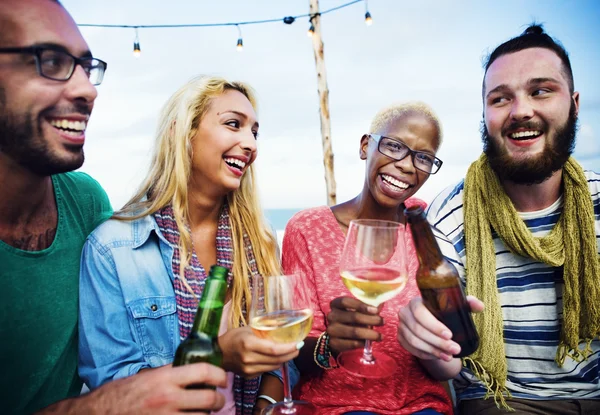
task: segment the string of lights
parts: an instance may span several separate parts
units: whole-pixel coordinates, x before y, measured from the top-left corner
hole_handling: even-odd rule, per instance
[[[238,51],[243,51],[243,40],[241,26],[246,25],[250,25],[265,24],[279,22],[289,25],[293,24],[298,19],[308,18],[310,26],[307,33],[310,37],[314,32],[314,26],[312,22],[315,17],[330,13],[355,4],[361,2],[365,2],[365,24],[371,25],[373,21],[372,17],[368,9],[368,0],[354,0],[317,13],[292,16],[286,16],[281,18],[234,22],[207,23],[187,24],[164,24],[142,25],[95,24],[84,23],[77,26],[84,27],[109,28],[133,29],[135,33],[134,42],[133,53],[135,57],[141,56],[141,50],[138,29],[161,29],[184,28],[211,27],[234,26],[238,29],[238,37],[236,47]]]

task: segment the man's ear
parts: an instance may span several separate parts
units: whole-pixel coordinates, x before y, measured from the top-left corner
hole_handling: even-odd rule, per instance
[[[574,92],[572,96],[573,101],[575,106],[575,114],[578,115],[579,107],[579,92]]]
[[[366,134],[361,137],[360,145],[360,149],[359,153],[361,161],[362,160],[366,160],[368,151],[369,138],[369,134]]]

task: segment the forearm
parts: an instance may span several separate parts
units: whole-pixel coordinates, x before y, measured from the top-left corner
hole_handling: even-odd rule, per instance
[[[96,393],[92,392],[78,397],[62,400],[43,409],[36,413],[36,415],[48,415],[52,414],[71,415],[81,414],[85,413],[90,415],[104,413],[109,409],[97,400]]]
[[[314,352],[318,339],[315,337],[307,337],[304,341],[304,346],[301,348],[298,356],[295,360],[296,366],[300,371],[302,375],[315,375],[320,373],[324,370],[316,364],[314,357]]]
[[[283,385],[281,381],[277,376],[266,373],[262,375],[261,382],[258,393],[258,396],[265,395],[272,398],[277,402],[283,401],[284,395]],[[254,408],[254,414],[260,414],[262,410],[266,407],[272,403],[266,399],[261,398],[256,401]]]
[[[437,380],[444,381],[451,379],[457,376],[460,372],[462,367],[462,363],[459,358],[455,358],[448,362],[438,359],[429,360],[423,359],[419,359],[419,361],[429,374],[433,378]]]

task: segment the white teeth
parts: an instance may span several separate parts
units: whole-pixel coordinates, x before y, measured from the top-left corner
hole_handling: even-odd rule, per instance
[[[510,137],[516,139],[528,137],[532,137],[537,136],[542,134],[541,131],[534,130],[532,131],[524,131],[511,134],[510,133]]]
[[[57,128],[72,130],[77,131],[85,131],[87,123],[84,121],[73,121],[65,119],[59,120],[53,119],[49,121],[51,125]]]
[[[398,188],[403,189],[409,188],[409,184],[400,181],[391,176],[384,174],[382,174],[382,178],[387,182]]]
[[[246,163],[236,158],[227,157],[223,160],[229,164],[233,164],[237,166],[241,169],[243,169],[246,165]]]

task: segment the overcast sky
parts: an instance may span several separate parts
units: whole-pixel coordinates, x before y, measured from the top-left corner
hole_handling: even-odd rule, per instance
[[[415,1],[393,0],[372,0],[367,3],[374,22],[369,28],[364,24],[365,4],[361,2],[321,16],[329,92],[338,203],[356,195],[362,187],[365,166],[358,156],[359,139],[378,110],[393,103],[419,99],[431,105],[441,118],[445,138],[438,156],[445,162],[439,174],[431,177],[418,195],[429,201],[439,190],[461,179],[469,164],[482,152],[480,139],[482,58],[498,44],[521,32],[532,21],[543,23],[548,33],[560,39],[571,56],[576,88],[580,93],[580,130],[575,154],[587,169],[600,170],[600,2],[593,0]],[[192,77],[204,73],[248,82],[258,91],[260,131],[257,169],[264,208],[301,208],[326,204],[316,77],[312,44],[306,34],[309,22],[305,17],[288,26],[281,22],[242,26],[244,51],[236,51],[238,32],[235,26],[180,29],[139,29],[142,55],[137,59],[132,56],[134,29],[80,28],[95,56],[109,62],[87,133],[86,160],[83,169],[103,184],[117,209],[131,196],[146,173],[160,107],[176,89]],[[108,0],[98,1],[62,0],[78,23],[122,24],[131,25],[236,22],[267,19],[308,13],[309,0],[169,0]],[[321,11],[345,4],[347,0],[320,0]]]

